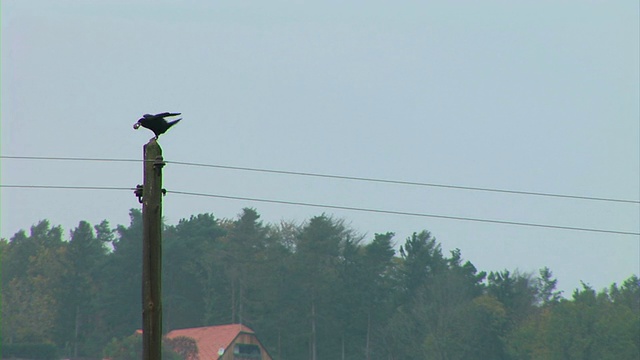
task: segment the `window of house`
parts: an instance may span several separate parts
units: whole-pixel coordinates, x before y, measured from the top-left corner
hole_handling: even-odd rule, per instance
[[[236,344],[234,347],[234,360],[251,360],[262,359],[261,354],[260,348],[258,345],[250,344]]]

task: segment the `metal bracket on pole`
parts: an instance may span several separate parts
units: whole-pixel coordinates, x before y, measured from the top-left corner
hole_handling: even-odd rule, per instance
[[[136,189],[134,191],[135,196],[138,198],[139,203],[143,203],[143,186],[139,184],[136,187]]]
[[[156,175],[160,175],[162,168],[167,164],[163,161],[163,157],[161,156],[157,156],[153,164]]]

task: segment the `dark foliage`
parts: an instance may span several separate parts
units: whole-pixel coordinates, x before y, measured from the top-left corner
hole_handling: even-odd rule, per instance
[[[341,221],[326,215],[317,216],[302,224],[263,224],[255,209],[243,209],[236,219],[218,219],[208,213],[181,220],[176,226],[165,226],[163,238],[163,309],[164,331],[233,322],[247,324],[258,335],[274,359],[369,359],[636,359],[640,357],[640,281],[636,275],[599,293],[585,284],[568,299],[558,292],[551,270],[543,267],[538,276],[506,270],[485,273],[463,258],[459,249],[444,254],[441,245],[428,231],[417,232],[402,242],[396,255],[394,233],[375,234],[370,240],[357,234]],[[39,351],[71,358],[139,358],[140,338],[134,334],[141,326],[141,257],[142,219],[140,210],[131,210],[131,224],[112,229],[106,221],[94,227],[83,221],[64,240],[62,229],[43,221],[26,231],[17,232],[9,241],[0,239],[0,262],[2,273],[2,325],[0,329],[3,356],[37,358]],[[166,358],[194,359],[198,350],[190,339],[166,341]],[[26,343],[46,343],[55,345],[19,345]]]
[[[3,359],[23,359],[46,360],[51,360],[58,359],[58,350],[55,344],[47,343],[16,343],[12,344],[3,344],[0,350],[0,354]]]

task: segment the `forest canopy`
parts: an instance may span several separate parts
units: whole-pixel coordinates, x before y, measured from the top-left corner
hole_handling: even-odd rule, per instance
[[[586,284],[564,296],[556,288],[557,280],[546,266],[535,275],[514,270],[482,271],[463,258],[460,248],[445,254],[436,238],[428,230],[418,230],[406,239],[396,239],[392,232],[365,237],[349,228],[345,221],[323,214],[302,223],[264,224],[255,209],[246,208],[234,219],[219,219],[211,214],[194,215],[163,228],[163,332],[174,329],[242,322],[254,330],[275,360],[312,358],[327,359],[640,359],[640,281],[637,274],[598,292]],[[102,358],[104,351],[141,328],[142,213],[135,209],[130,211],[130,224],[113,227],[106,220],[94,226],[83,220],[66,237],[63,229],[45,220],[0,242],[0,256],[2,287],[1,344],[36,343],[54,344],[63,357]]]

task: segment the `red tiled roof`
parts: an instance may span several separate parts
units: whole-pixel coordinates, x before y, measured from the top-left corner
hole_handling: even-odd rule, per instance
[[[212,360],[220,358],[218,352],[220,348],[224,348],[227,352],[227,348],[240,332],[254,334],[253,330],[244,325],[238,324],[223,325],[205,327],[171,330],[165,337],[172,339],[178,337],[186,337],[191,338],[197,343],[199,358],[201,360]]]

